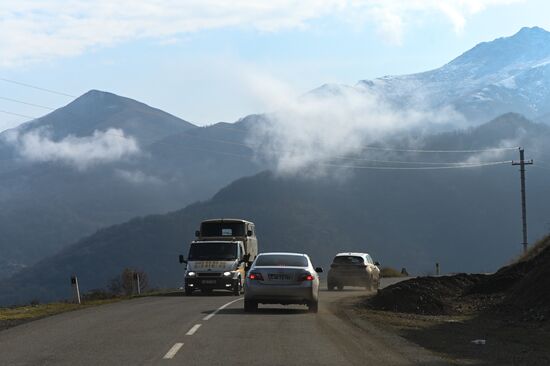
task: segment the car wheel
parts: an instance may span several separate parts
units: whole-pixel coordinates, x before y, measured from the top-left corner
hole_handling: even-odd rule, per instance
[[[193,292],[193,289],[189,287],[186,286],[185,289],[185,295],[187,296],[191,296]]]
[[[244,303],[244,311],[247,312],[252,312],[257,310],[258,308],[258,303],[254,301],[250,300],[245,300]]]
[[[341,291],[343,290],[344,286],[340,284],[338,284],[337,287],[338,290]]]
[[[313,301],[308,304],[308,311],[311,313],[318,313],[318,301]]]
[[[335,286],[336,285],[332,282],[327,282],[327,285],[328,291],[333,291]]]
[[[239,296],[242,292],[242,285],[240,277],[234,284],[233,287],[233,293],[235,296]]]

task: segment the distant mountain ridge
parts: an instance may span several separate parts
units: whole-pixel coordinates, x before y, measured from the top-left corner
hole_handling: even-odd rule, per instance
[[[361,80],[354,86],[327,84],[312,92],[322,94],[337,94],[351,88],[358,92],[369,91],[390,103],[397,108],[435,108],[447,105],[453,106],[457,111],[461,112],[472,125],[478,124],[509,112],[521,113],[529,118],[536,118],[550,112],[550,32],[538,27],[529,28],[525,27],[511,37],[502,37],[490,42],[483,42],[438,69],[415,74],[396,76],[386,76],[372,80]]]
[[[163,111],[149,106],[135,100],[104,91],[90,90],[67,105],[56,110],[44,116],[24,124],[16,128],[21,134],[39,128],[44,128],[50,130],[55,140],[71,135],[79,137],[88,136],[97,130],[102,131],[112,128],[120,129],[144,143],[150,143],[171,135],[198,127],[193,124]]]

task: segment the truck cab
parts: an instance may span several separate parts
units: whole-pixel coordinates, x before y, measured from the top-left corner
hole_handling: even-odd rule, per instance
[[[185,280],[184,288],[186,295],[191,295],[196,290],[207,293],[215,289],[229,290],[236,295],[242,294],[245,275],[249,265],[256,257],[258,247],[254,224],[248,221],[237,219],[216,219],[203,221],[199,229],[196,233],[197,239],[190,243],[187,261],[180,254],[180,263],[186,263]]]

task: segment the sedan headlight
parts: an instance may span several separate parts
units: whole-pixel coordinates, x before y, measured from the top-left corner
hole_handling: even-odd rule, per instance
[[[187,276],[189,277],[193,277],[197,274],[195,272],[191,271],[187,273]]]
[[[232,273],[233,272],[227,271],[222,274],[226,277],[232,276],[234,274]]]

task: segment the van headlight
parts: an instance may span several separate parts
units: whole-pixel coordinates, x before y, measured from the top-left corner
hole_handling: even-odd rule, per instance
[[[233,275],[233,272],[229,271],[227,271],[223,273],[223,276],[228,277]]]
[[[196,276],[196,273],[192,271],[188,272],[187,275],[188,277],[192,277]]]

